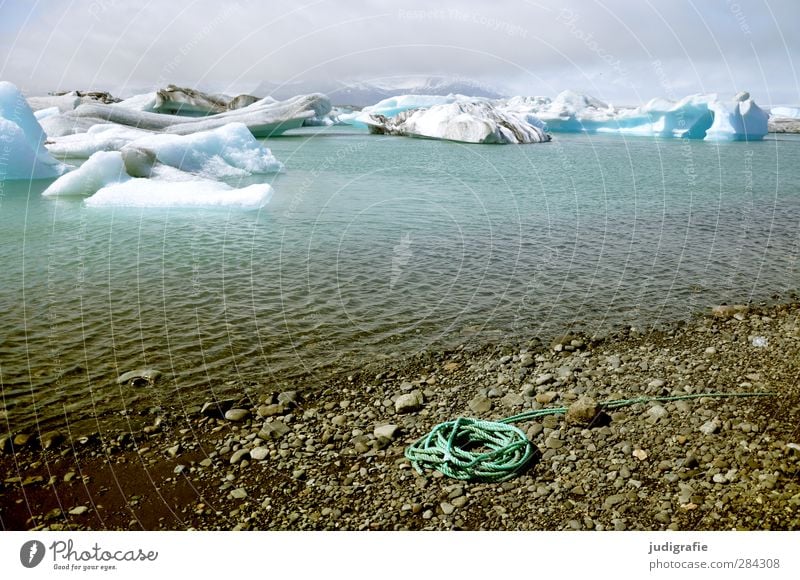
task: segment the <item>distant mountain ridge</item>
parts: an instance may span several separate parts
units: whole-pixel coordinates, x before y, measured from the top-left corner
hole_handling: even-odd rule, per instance
[[[488,86],[484,83],[468,79],[439,76],[419,77],[397,76],[366,80],[338,81],[320,81],[280,84],[264,81],[249,92],[257,96],[271,96],[277,99],[285,99],[298,94],[321,92],[329,96],[334,105],[346,105],[360,107],[371,105],[385,98],[404,94],[433,95],[461,94],[469,96],[492,98],[501,98],[509,96],[501,88]]]

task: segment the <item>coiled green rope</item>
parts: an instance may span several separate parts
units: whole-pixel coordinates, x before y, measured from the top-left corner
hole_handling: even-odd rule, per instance
[[[436,425],[431,432],[416,441],[406,449],[405,456],[419,473],[423,474],[426,469],[436,470],[451,478],[468,481],[495,482],[504,481],[514,477],[525,468],[534,456],[536,449],[522,430],[510,424],[550,415],[566,414],[568,407],[556,407],[529,411],[495,421],[483,420],[463,417]],[[776,394],[767,392],[748,393],[709,393],[659,397],[643,397],[609,401],[598,404],[601,410],[612,410],[640,403],[677,401],[698,398],[751,397],[772,396]]]

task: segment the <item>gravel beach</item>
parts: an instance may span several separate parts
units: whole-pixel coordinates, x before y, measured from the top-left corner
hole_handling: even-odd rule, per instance
[[[381,361],[316,384],[301,382],[291,389],[263,387],[263,396],[227,399],[191,408],[162,409],[144,429],[71,439],[68,432],[40,436],[5,431],[0,438],[0,528],[8,530],[186,530],[453,530],[787,530],[800,529],[800,303],[771,306],[720,306],[687,322],[643,333],[628,329],[603,338],[567,334],[550,342],[502,343],[423,354],[401,361]],[[701,398],[661,403],[641,403],[604,413],[583,425],[555,415],[517,424],[538,449],[535,461],[517,477],[502,483],[471,483],[450,479],[435,471],[419,475],[404,456],[404,449],[440,422],[463,416],[497,419],[532,409],[567,406],[586,396],[597,401],[721,392],[766,392],[776,396],[752,398]]]

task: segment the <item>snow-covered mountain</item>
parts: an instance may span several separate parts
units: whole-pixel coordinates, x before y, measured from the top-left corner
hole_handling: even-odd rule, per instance
[[[426,95],[438,95],[459,94],[476,97],[499,98],[507,96],[500,87],[492,87],[474,80],[457,77],[435,76],[394,76],[363,80],[327,81],[306,81],[298,83],[280,84],[264,81],[249,92],[257,96],[271,96],[277,99],[284,99],[299,94],[305,94],[311,91],[321,92],[329,96],[333,105],[347,105],[357,107],[367,106],[392,96],[413,94]]]

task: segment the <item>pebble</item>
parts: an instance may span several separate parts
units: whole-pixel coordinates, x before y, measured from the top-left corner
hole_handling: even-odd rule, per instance
[[[442,511],[445,515],[451,515],[455,510],[455,506],[452,504],[448,502],[443,502],[439,505]]]
[[[658,422],[658,421],[667,417],[669,413],[663,406],[659,405],[654,405],[648,409],[647,414],[652,423]]]
[[[541,386],[549,383],[554,380],[554,374],[543,374],[538,376],[535,380],[536,386]]]
[[[248,497],[248,494],[245,488],[236,488],[232,490],[231,490],[230,494],[233,499],[243,499]]]
[[[250,457],[250,451],[247,449],[241,449],[234,452],[231,456],[229,461],[231,465],[235,465],[244,459]]]
[[[651,380],[648,384],[648,387],[655,389],[661,388],[665,385],[665,381],[662,379],[659,378]]]
[[[716,433],[720,429],[720,424],[715,420],[704,423],[699,429],[700,432],[706,435],[711,435]]]
[[[71,509],[67,512],[71,515],[79,516],[84,514],[89,511],[89,508],[85,506],[78,506]]]
[[[233,408],[225,412],[224,417],[227,420],[234,422],[240,422],[246,419],[250,416],[250,411],[246,409],[238,408]]]

